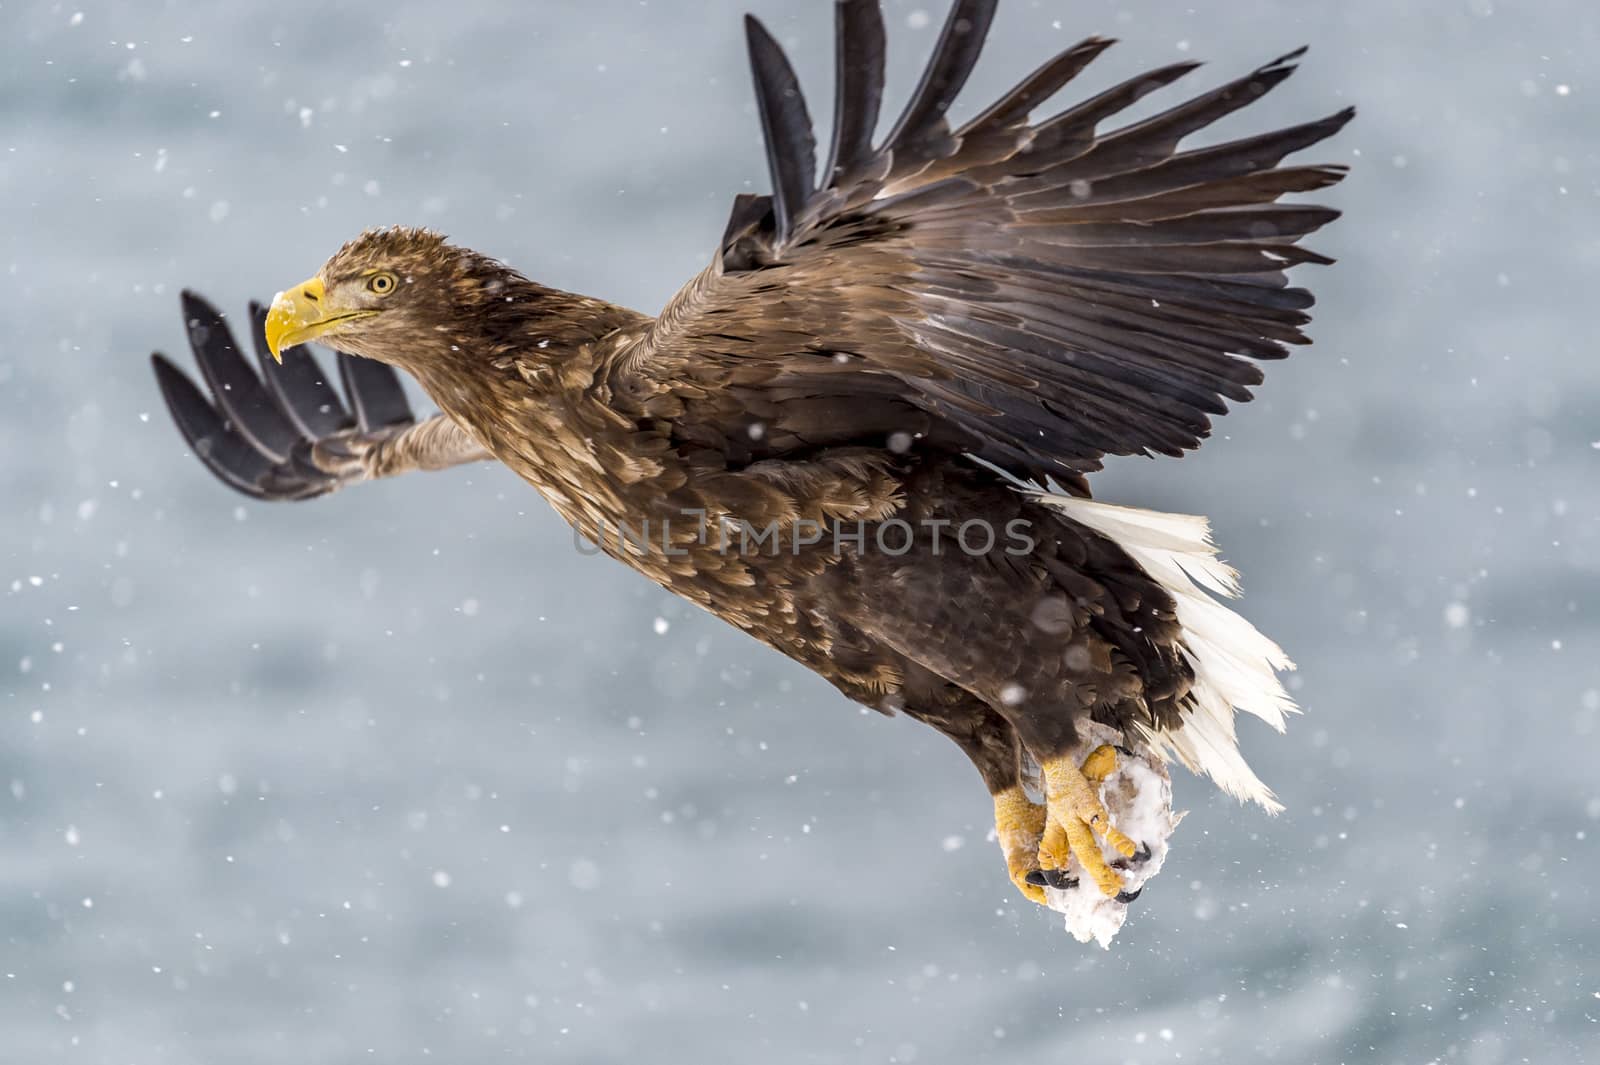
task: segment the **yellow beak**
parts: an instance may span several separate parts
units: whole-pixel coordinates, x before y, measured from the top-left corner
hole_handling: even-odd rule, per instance
[[[283,349],[318,338],[343,323],[371,316],[379,312],[370,309],[344,310],[330,306],[323,281],[315,277],[278,294],[270,307],[265,324],[265,338],[274,358],[281,363]]]

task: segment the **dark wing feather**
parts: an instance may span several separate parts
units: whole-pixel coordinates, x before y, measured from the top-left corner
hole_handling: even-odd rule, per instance
[[[355,416],[351,415],[310,352],[301,345],[284,350],[282,365],[270,359],[262,334],[264,311],[252,303],[250,319],[262,362],[259,376],[246,362],[223,316],[202,297],[185,291],[182,302],[191,348],[211,398],[160,352],[152,356],[153,371],[172,418],[194,453],[224,484],[254,498],[272,501],[299,500],[321,495],[375,474],[368,456],[384,445],[380,471],[384,476],[411,468],[435,468],[487,456],[441,415],[416,423],[396,373],[385,364],[340,355],[341,376]]]
[[[931,159],[949,154],[954,148],[945,115],[976,65],[996,10],[997,0],[956,0],[947,16],[933,55],[905,109],[887,139],[884,150],[894,157],[896,169],[903,172]]]
[[[278,462],[286,460],[294,444],[302,438],[299,430],[285,415],[269,394],[238,348],[220,313],[209,303],[192,292],[183,291],[181,300],[190,342],[205,381],[216,400],[219,411],[256,450]]]
[[[369,432],[392,426],[413,424],[416,420],[404,393],[398,374],[388,365],[369,359],[349,355],[341,352],[338,356],[341,379],[355,411],[359,430]]]
[[[1295,63],[1306,51],[1302,48],[1281,57],[1245,76],[1141,122],[1126,127],[1109,136],[1099,139],[1084,159],[1091,159],[1101,169],[1115,172],[1129,170],[1170,157],[1183,138],[1262,97],[1291,75]]]
[[[885,79],[886,37],[882,15],[876,0],[839,0],[836,10],[836,69],[834,131],[828,164],[823,172],[823,179],[831,185],[841,174],[855,171],[873,155],[872,141],[880,111]]]
[[[269,478],[274,464],[272,458],[258,450],[242,435],[229,425],[188,377],[160,353],[152,355],[152,365],[169,412],[189,446],[207,468],[228,486],[256,498],[268,498],[261,484]]]
[[[745,23],[757,104],[766,144],[769,167],[775,190],[774,205],[778,238],[786,238],[791,231],[791,221],[796,218],[814,191],[815,169],[815,140],[809,115],[797,77],[778,43],[755,17],[746,15]]]
[[[1331,262],[1298,242],[1338,216],[1329,208],[1277,201],[1339,182],[1342,166],[1280,166],[1285,156],[1337,133],[1353,112],[1204,148],[1181,151],[1182,140],[1278,86],[1293,70],[1301,50],[1137,122],[1102,130],[1137,101],[1194,71],[1197,63],[1177,63],[1138,75],[1035,123],[1032,116],[1112,43],[1091,37],[1052,59],[954,133],[946,114],[973,69],[994,12],[993,0],[956,0],[923,79],[880,148],[870,146],[882,91],[882,18],[869,0],[841,0],[838,10],[838,84],[832,162],[814,191],[803,103],[787,62],[764,32],[751,35],[759,103],[777,190],[774,199],[740,198],[716,263],[682,290],[618,364],[641,411],[674,410],[674,432],[697,448],[721,446],[731,464],[834,446],[881,446],[894,433],[911,434],[918,448],[966,451],[1022,477],[1041,481],[1098,469],[1105,454],[1183,453],[1210,433],[1210,418],[1247,399],[1262,373],[1249,359],[1276,359],[1303,343],[1311,294],[1287,283],[1294,265]],[[747,429],[758,420],[765,430],[753,445]]]
[[[1028,156],[1032,168],[1040,169],[1069,160],[1090,149],[1098,142],[1096,131],[1099,124],[1129,108],[1146,96],[1175,82],[1198,68],[1202,64],[1190,61],[1173,64],[1138,75],[1110,88],[1039,124],[1029,147]]]
[[[993,131],[1008,130],[1020,123],[1024,124],[1032,110],[1053,96],[1115,42],[1110,38],[1091,37],[1051,58],[989,108],[961,129],[959,133],[961,140],[982,136]]]

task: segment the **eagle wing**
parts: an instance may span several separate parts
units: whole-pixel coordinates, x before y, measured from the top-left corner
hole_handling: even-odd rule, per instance
[[[249,312],[260,373],[252,369],[220,312],[201,297],[185,291],[182,298],[190,345],[212,399],[160,352],[151,359],[168,410],[195,454],[225,484],[253,498],[277,501],[303,500],[328,493],[356,482],[416,470],[437,469],[492,458],[463,428],[442,413],[419,421],[414,417],[396,372],[383,363],[341,354],[337,358],[345,399],[304,345],[283,350],[281,364],[273,360],[264,342],[265,308],[253,303]]]
[[[843,444],[947,448],[971,453],[1020,477],[1076,484],[1107,455],[1179,454],[1198,445],[1228,401],[1247,401],[1263,373],[1250,359],[1282,358],[1291,344],[1304,344],[1311,293],[1287,284],[1285,269],[1303,262],[1332,262],[1297,242],[1339,215],[1332,208],[1277,201],[1339,182],[1343,166],[1281,166],[1284,157],[1338,132],[1354,111],[1218,145],[1179,151],[1182,139],[1269,92],[1292,72],[1303,49],[1151,117],[1102,132],[1101,127],[1147,94],[1181,78],[1199,64],[1185,61],[1146,72],[1038,122],[1030,116],[1113,42],[1091,37],[1051,59],[969,123],[952,130],[946,113],[975,65],[997,0],[956,0],[918,87],[888,135],[874,145],[884,81],[884,25],[876,0],[840,0],[837,9],[836,115],[829,157],[816,181],[816,141],[798,81],[779,45],[755,18],[745,24],[774,192],[768,196],[740,196],[712,265],[677,294],[646,333],[620,354],[615,384],[644,413],[670,419],[676,436],[741,463]]]

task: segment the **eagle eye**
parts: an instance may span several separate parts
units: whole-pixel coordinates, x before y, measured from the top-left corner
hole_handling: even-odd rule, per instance
[[[367,282],[367,287],[370,292],[380,296],[389,295],[397,286],[397,279],[394,274],[387,272],[380,272],[371,276]]]

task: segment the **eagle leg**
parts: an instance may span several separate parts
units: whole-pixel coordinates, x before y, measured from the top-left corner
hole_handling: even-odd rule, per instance
[[[1047,812],[1045,806],[1031,802],[1020,784],[1014,784],[994,794],[996,834],[1004,855],[1011,880],[1026,898],[1040,905],[1046,905],[1045,890],[1031,879],[1039,873],[1040,843],[1046,826]]]
[[[1100,837],[1125,858],[1134,858],[1138,850],[1134,842],[1112,825],[1108,814],[1099,797],[1099,785],[1116,769],[1117,757],[1114,747],[1103,745],[1090,753],[1080,768],[1069,758],[1046,759],[1041,764],[1047,797],[1047,821],[1039,847],[1039,865],[1047,876],[1051,870],[1064,870],[1073,856],[1107,897],[1122,895],[1122,883],[1117,873],[1106,860],[1096,836]]]

